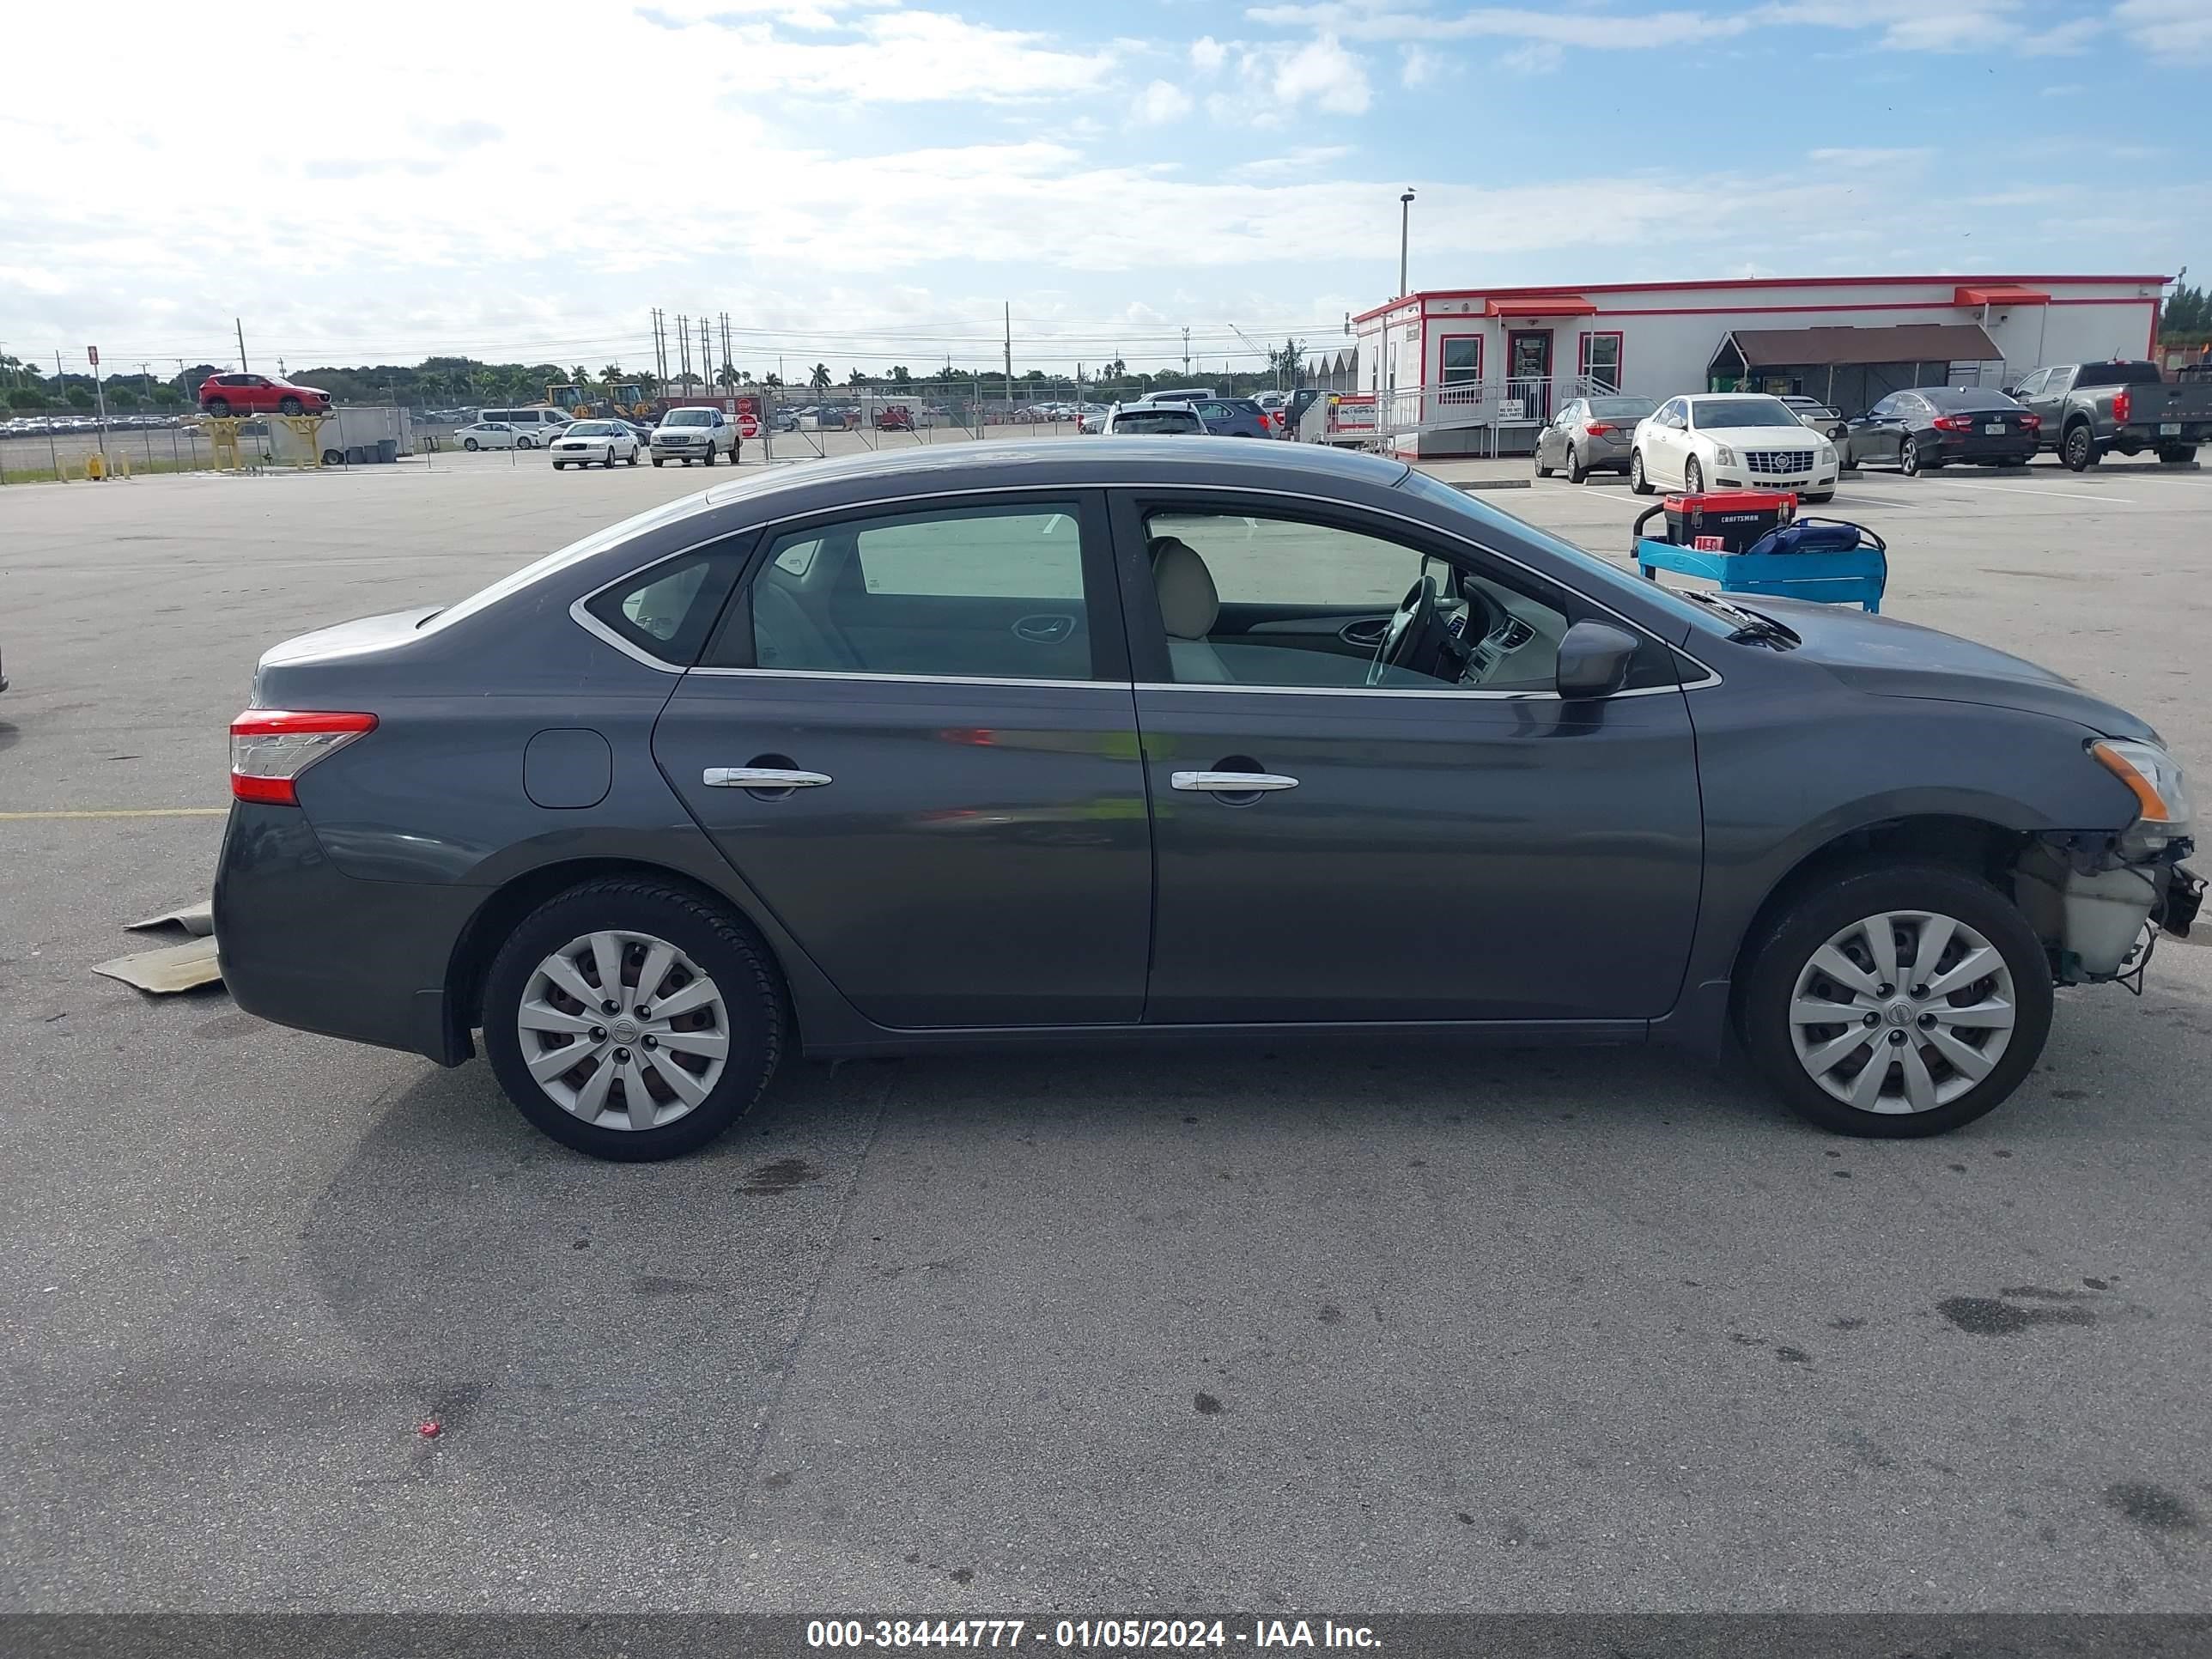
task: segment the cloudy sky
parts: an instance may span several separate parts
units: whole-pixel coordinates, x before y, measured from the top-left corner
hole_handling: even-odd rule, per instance
[[[1647,8],[1605,0],[1466,6],[1446,0],[1121,0],[1121,4],[896,0],[379,0],[367,7],[214,8],[191,0],[11,7],[0,119],[0,350],[72,363],[96,343],[111,365],[228,360],[234,314],[259,364],[399,362],[458,351],[498,360],[647,362],[648,309],[730,314],[741,367],[823,358],[836,369],[995,362],[1002,302],[1012,307],[1017,368],[1176,362],[1187,326],[1200,366],[1293,333],[1317,349],[1395,288],[1400,191],[1413,185],[1413,285],[1894,272],[2212,271],[2212,196],[2202,148],[2212,64],[2212,0],[1780,0]]]

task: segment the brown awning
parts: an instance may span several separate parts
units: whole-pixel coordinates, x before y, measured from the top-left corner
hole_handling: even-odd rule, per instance
[[[1539,318],[1554,316],[1582,316],[1596,314],[1598,308],[1594,303],[1579,295],[1563,295],[1540,298],[1491,299],[1486,304],[1485,315],[1495,318]]]
[[[1748,368],[1765,368],[2003,361],[2003,354],[1977,324],[1917,324],[1875,327],[1833,326],[1789,329],[1731,331],[1728,336]]]
[[[1963,307],[2047,305],[2052,298],[2048,292],[2012,284],[1960,285],[1954,291],[1954,304]]]

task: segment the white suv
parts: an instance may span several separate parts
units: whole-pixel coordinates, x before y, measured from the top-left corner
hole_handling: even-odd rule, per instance
[[[735,424],[718,409],[687,407],[668,410],[650,436],[652,464],[657,468],[671,459],[690,465],[696,459],[711,467],[719,453],[726,452],[734,465],[738,453],[738,437]]]

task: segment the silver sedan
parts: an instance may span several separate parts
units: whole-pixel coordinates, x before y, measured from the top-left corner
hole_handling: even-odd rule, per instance
[[[1571,482],[1583,483],[1592,471],[1612,471],[1627,473],[1636,425],[1656,407],[1651,399],[1621,396],[1580,397],[1569,402],[1538,434],[1534,463],[1537,477],[1548,478],[1555,470],[1564,470]]]

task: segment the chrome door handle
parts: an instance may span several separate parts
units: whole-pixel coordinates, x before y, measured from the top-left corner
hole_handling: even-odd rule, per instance
[[[830,775],[811,771],[759,767],[712,767],[703,769],[702,782],[705,787],[758,790],[794,789],[826,786],[834,781]]]
[[[1235,794],[1282,791],[1297,787],[1299,781],[1288,775],[1259,773],[1205,771],[1174,771],[1170,776],[1171,787],[1180,791]]]

